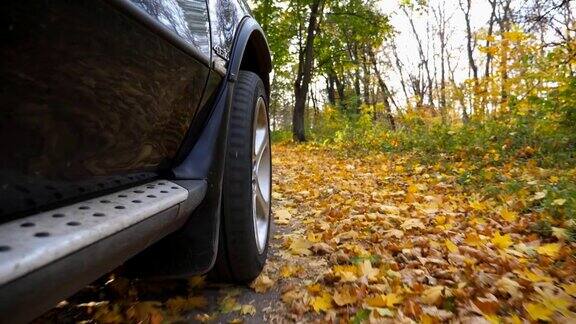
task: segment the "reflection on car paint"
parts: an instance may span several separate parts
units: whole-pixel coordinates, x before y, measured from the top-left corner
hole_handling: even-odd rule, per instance
[[[6,31],[0,44],[0,182],[0,215],[30,210],[74,196],[60,193],[75,191],[77,196],[116,187],[115,182],[106,180],[147,170],[146,177],[153,177],[156,173],[168,169],[196,113],[208,75],[208,67],[171,45],[151,31],[104,2],[88,0],[56,1],[8,2],[0,4],[0,28]],[[36,187],[48,188],[58,184],[58,190],[33,201],[27,201],[26,195],[20,194]],[[98,185],[78,188],[78,184],[89,182],[97,178]]]
[[[243,1],[220,0],[208,0],[211,26],[212,40],[213,48],[218,47],[220,52],[223,51],[230,53],[238,24],[244,17],[250,15],[250,11],[247,5]]]
[[[208,56],[210,55],[210,41],[209,32],[210,34],[207,6],[205,0],[129,0],[141,8],[153,18],[177,34],[192,45]]]

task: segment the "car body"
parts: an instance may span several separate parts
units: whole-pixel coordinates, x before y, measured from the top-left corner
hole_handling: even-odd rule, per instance
[[[261,79],[268,97],[270,89],[268,75],[271,70],[271,59],[264,33],[252,16],[246,3],[238,0],[43,0],[39,1],[5,1],[0,4],[1,43],[0,52],[0,230],[0,322],[20,322],[32,319],[81,287],[145,249],[147,255],[131,261],[153,274],[169,277],[205,273],[213,267],[217,258],[229,116],[239,71],[250,71]],[[136,195],[140,189],[158,191],[150,196],[166,194],[161,202],[133,199],[120,206],[124,195]],[[87,217],[117,214],[118,221],[88,219],[82,223],[74,217]],[[160,263],[168,264],[182,258],[187,260],[167,269],[149,264]],[[157,246],[188,246],[183,252]],[[127,206],[140,200],[140,210]],[[58,224],[59,215],[68,222]],[[105,212],[92,212],[98,208]]]

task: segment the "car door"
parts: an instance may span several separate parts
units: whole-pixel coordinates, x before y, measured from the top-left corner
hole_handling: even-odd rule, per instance
[[[205,0],[115,0],[105,1],[83,0],[55,0],[51,1],[8,1],[0,3],[0,24],[3,31],[0,47],[0,199],[0,221],[90,195],[152,178],[167,169],[186,135],[200,104],[210,69],[210,33],[207,8]]]

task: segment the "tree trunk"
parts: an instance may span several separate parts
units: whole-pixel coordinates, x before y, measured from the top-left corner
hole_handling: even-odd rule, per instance
[[[365,50],[363,50],[362,54],[362,58],[363,80],[363,96],[364,104],[368,106],[370,106],[372,103],[370,99],[370,73],[369,69]]]
[[[473,36],[471,26],[470,18],[471,4],[471,0],[466,0],[466,5],[463,4],[462,0],[458,1],[461,9],[464,14],[465,21],[466,27],[466,34],[467,42],[466,44],[467,54],[470,70],[471,68],[474,83],[473,86],[473,95],[471,99],[473,100],[473,106],[475,106],[476,101],[479,91],[478,68],[474,59],[473,52],[474,51],[473,44]]]
[[[345,110],[347,109],[347,106],[344,100],[345,96],[345,91],[344,86],[336,73],[334,73],[334,80],[336,87],[338,95],[338,99],[339,103],[340,104],[342,109]]]
[[[396,130],[396,125],[394,117],[392,113],[390,104],[388,100],[392,99],[389,90],[382,77],[378,69],[378,64],[374,53],[372,48],[369,48],[368,53],[372,62],[373,68],[376,76],[378,80],[379,85],[382,91],[384,99],[383,102],[385,110],[386,116],[392,130]]]
[[[336,104],[336,98],[334,84],[335,84],[334,77],[334,72],[330,71],[328,74],[326,82],[327,84],[327,92],[328,100],[331,106],[335,106]]]
[[[416,40],[418,46],[418,50],[421,64],[424,68],[426,75],[426,79],[428,84],[427,91],[429,99],[429,104],[431,108],[434,108],[433,89],[434,85],[433,84],[429,64],[429,59],[425,53],[422,44],[420,37],[416,29],[414,22],[412,18],[406,9],[403,6],[402,9],[409,21],[411,28],[413,34]],[[428,34],[429,28],[427,25],[427,36]]]
[[[402,90],[405,96],[406,102],[406,106],[409,106],[409,96],[408,94],[402,66],[402,63],[399,56],[397,52],[396,44],[394,42],[392,45],[393,54],[395,59],[395,63],[399,73]]]
[[[490,39],[493,35],[494,21],[495,23],[496,15],[496,0],[488,0],[491,6],[491,12],[488,29],[487,34],[488,38],[485,45],[487,49],[488,48],[490,47]],[[491,67],[492,55],[489,51],[487,54],[485,66],[485,71],[484,75],[485,77],[489,77],[491,72]]]
[[[501,78],[501,88],[500,92],[501,96],[500,103],[502,109],[506,109],[508,105],[508,65],[509,45],[509,41],[503,37],[503,41],[501,47],[501,52],[502,56],[500,64]],[[511,4],[511,0],[506,0],[502,2],[502,15],[499,20],[500,33],[504,34],[510,30],[511,20],[511,12],[510,8]]]
[[[360,86],[360,72],[358,67],[356,67],[354,71],[354,80],[355,100],[355,112],[358,113],[360,112],[361,98],[362,98]]]
[[[314,57],[314,41],[318,25],[318,17],[321,13],[323,9],[321,2],[323,0],[315,0],[310,7],[310,14],[307,29],[305,48],[299,57],[298,71],[294,86],[294,92],[295,102],[293,116],[292,127],[293,139],[298,142],[302,142],[306,140],[305,135],[305,127],[304,123],[305,117],[305,110],[306,100],[311,79],[311,75]]]

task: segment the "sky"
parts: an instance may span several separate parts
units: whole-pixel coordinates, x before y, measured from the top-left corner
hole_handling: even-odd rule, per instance
[[[429,0],[430,6],[437,7],[444,4],[446,15],[450,20],[447,28],[452,31],[449,34],[449,54],[457,67],[455,73],[455,78],[457,82],[468,78],[469,69],[466,48],[466,27],[463,13],[459,6],[458,0]],[[408,19],[402,10],[399,9],[399,0],[382,0],[379,4],[382,11],[390,17],[391,24],[398,33],[395,39],[399,56],[408,69],[416,69],[416,66],[419,61],[417,43],[413,35]],[[472,30],[476,30],[487,25],[490,16],[491,10],[489,3],[485,0],[472,0],[471,20]],[[437,36],[432,33],[432,39],[427,39],[425,34],[426,28],[426,21],[433,21],[433,16],[431,12],[429,17],[422,15],[416,15],[413,20],[423,42],[425,49],[428,45],[430,53],[439,52],[433,50],[433,46],[439,46],[439,42]],[[400,87],[399,75],[389,72],[396,72],[396,69],[387,69],[386,77],[391,87],[397,92],[396,97],[398,102],[404,102],[405,100]]]

